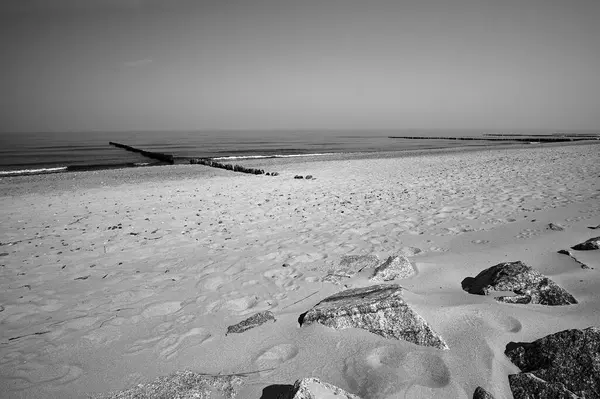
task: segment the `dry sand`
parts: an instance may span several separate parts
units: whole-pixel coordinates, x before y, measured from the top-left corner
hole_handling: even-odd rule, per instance
[[[196,165],[63,174],[0,179],[0,398],[66,398],[123,389],[184,368],[209,373],[264,371],[250,375],[238,397],[259,399],[266,385],[293,383],[296,379],[313,376],[367,398],[469,398],[480,385],[499,398],[512,398],[506,376],[519,370],[502,354],[508,341],[530,341],[560,330],[600,325],[600,251],[575,252],[575,257],[594,269],[583,269],[573,259],[555,252],[600,234],[600,230],[587,229],[600,224],[600,145],[577,145],[488,150],[379,159],[373,158],[266,164],[281,175],[276,177],[239,174]],[[401,252],[409,253],[419,273],[412,278],[396,281],[410,291],[405,298],[447,342],[451,350],[439,350],[382,338],[361,329],[335,330],[319,325],[298,327],[298,315],[343,286],[320,281],[344,254],[375,254],[382,258]],[[461,280],[499,262],[520,260],[546,274],[577,298],[579,305],[556,307],[502,304],[488,297],[467,294],[461,288]],[[240,334],[224,335],[228,327],[261,310],[271,310],[278,320]],[[363,275],[344,281],[349,288],[369,284]],[[546,229],[550,221],[564,226],[564,232]],[[296,174],[313,175],[317,180],[294,180]]]

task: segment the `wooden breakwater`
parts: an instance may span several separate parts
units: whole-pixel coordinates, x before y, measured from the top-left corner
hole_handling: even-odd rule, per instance
[[[168,163],[173,164],[174,162],[174,156],[169,154],[154,152],[147,151],[143,150],[123,144],[114,142],[109,142],[110,145],[129,151],[133,152],[138,153],[146,157]]]
[[[265,174],[269,176],[276,176],[280,173],[274,172],[266,172],[262,169],[248,168],[235,164],[225,164],[210,160],[211,159],[204,159],[201,158],[197,159],[190,159],[190,164],[198,164],[207,166],[217,168],[228,170],[236,172],[252,174],[256,175],[260,175]]]
[[[424,140],[456,140],[479,141],[487,141],[528,142],[562,142],[577,141],[590,140],[593,138],[573,137],[515,137],[505,138],[485,136],[486,137],[455,137],[433,136],[388,136],[388,138],[397,139]]]

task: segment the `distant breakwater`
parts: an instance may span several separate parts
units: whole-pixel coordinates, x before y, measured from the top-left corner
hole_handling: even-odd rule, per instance
[[[143,150],[123,144],[114,142],[109,142],[109,144],[118,148],[124,149],[128,151],[138,153],[146,157],[168,163],[174,164],[174,156],[169,154],[155,152],[151,152]]]
[[[509,138],[493,137],[488,136],[480,137],[462,137],[428,136],[389,136],[389,138],[394,139],[426,140],[457,140],[480,141],[487,141],[528,142],[565,142],[576,141],[593,140],[591,139],[599,140],[600,137],[560,137],[520,136],[519,137],[513,136]]]
[[[264,174],[268,176],[276,176],[280,174],[277,172],[266,172],[262,169],[248,168],[235,164],[226,164],[218,162],[213,161],[209,159],[203,159],[190,159],[190,164],[198,164],[207,166],[217,168],[243,173],[258,175]]]

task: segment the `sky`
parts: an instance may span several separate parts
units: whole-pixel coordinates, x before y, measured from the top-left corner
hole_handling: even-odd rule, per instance
[[[158,0],[3,0],[0,4],[0,132],[41,131],[200,130],[211,129],[479,129],[600,129],[600,0]]]

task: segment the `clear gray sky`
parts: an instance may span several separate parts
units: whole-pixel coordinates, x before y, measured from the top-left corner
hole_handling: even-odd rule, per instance
[[[180,129],[377,128],[540,128],[600,129],[600,0],[35,0],[2,0],[0,4],[0,131]]]

